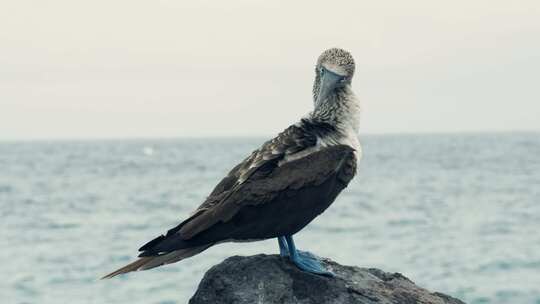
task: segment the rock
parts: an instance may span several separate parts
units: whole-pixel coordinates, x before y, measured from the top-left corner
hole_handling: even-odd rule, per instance
[[[328,303],[375,303],[379,304],[394,303],[412,304],[416,303],[465,304],[461,301],[441,293],[433,293],[416,285],[400,273],[388,273],[378,269],[344,266],[329,260],[324,261],[325,266],[336,274],[335,278],[324,277],[304,272],[296,268],[288,259],[282,258],[278,255],[256,255],[247,257],[233,256],[214,266],[205,274],[189,304],[201,304],[216,303],[227,304],[256,303],[261,304],[286,303],[317,304]]]

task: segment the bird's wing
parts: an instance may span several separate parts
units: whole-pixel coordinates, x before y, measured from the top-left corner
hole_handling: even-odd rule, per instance
[[[231,201],[236,201],[235,197],[242,196],[242,188],[257,181],[262,181],[278,167],[278,162],[288,156],[296,154],[316,146],[318,136],[323,135],[319,132],[331,131],[331,126],[324,124],[319,124],[316,128],[304,119],[300,125],[293,125],[286,129],[273,139],[265,143],[242,162],[232,169],[229,173],[214,189],[204,203],[200,205],[190,217],[175,227],[169,230],[166,235],[161,235],[143,246],[138,250],[143,252],[141,256],[156,253],[153,249],[167,238],[179,238],[187,240],[211,226],[216,222],[231,216],[235,213],[236,208],[228,207]]]
[[[323,148],[304,157],[287,163],[282,166],[276,168],[264,176],[254,175],[237,190],[231,193],[227,198],[185,224],[178,232],[183,239],[190,239],[207,230],[218,222],[227,222],[237,215],[245,207],[260,206],[272,201],[281,195],[294,195],[300,190],[320,185],[336,174],[341,183],[346,186],[356,172],[356,158],[351,147],[342,145]],[[244,229],[236,226],[236,230]]]

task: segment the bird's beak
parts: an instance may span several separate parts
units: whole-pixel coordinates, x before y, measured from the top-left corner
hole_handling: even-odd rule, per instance
[[[336,73],[328,69],[324,69],[324,72],[321,76],[320,80],[320,84],[318,98],[317,102],[321,102],[328,98],[331,94],[336,88],[344,85],[345,83],[346,77],[342,75]]]

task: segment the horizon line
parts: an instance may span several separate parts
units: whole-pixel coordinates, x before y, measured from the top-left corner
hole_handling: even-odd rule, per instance
[[[80,142],[103,141],[138,141],[153,140],[157,141],[164,140],[214,139],[257,139],[266,138],[271,139],[278,134],[255,134],[251,135],[245,134],[237,134],[235,135],[200,135],[196,136],[192,135],[156,136],[114,136],[108,137],[104,136],[72,137],[55,137],[23,138],[0,138],[0,143],[15,143],[38,142]],[[539,134],[540,130],[485,130],[483,131],[436,131],[420,132],[416,131],[394,132],[360,132],[359,136],[375,137],[394,136],[422,136],[445,135],[494,135],[498,134],[502,135],[515,134]]]

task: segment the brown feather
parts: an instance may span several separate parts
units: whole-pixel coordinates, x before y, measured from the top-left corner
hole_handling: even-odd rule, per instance
[[[157,267],[162,265],[174,263],[187,258],[202,252],[214,244],[207,244],[207,245],[178,250],[163,255],[147,257],[143,257],[101,278],[102,279],[107,279],[122,274],[134,271],[145,270]]]
[[[130,272],[135,271],[141,267],[155,258],[156,257],[142,257],[131,263],[113,272],[102,277],[101,279],[108,279],[118,275]]]

